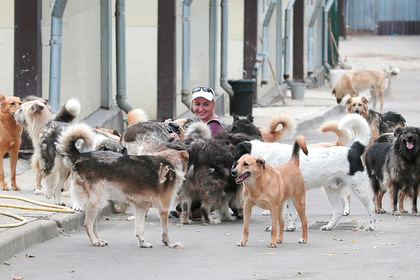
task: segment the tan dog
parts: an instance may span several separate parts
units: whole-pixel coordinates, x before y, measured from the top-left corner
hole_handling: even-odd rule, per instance
[[[267,130],[260,128],[261,135],[264,142],[276,142],[280,140],[283,136],[289,136],[293,134],[295,130],[295,124],[294,120],[290,115],[286,113],[281,112],[272,116],[269,122],[268,128]],[[281,129],[277,129],[279,124],[283,125]]]
[[[18,125],[13,117],[14,112],[20,107],[22,103],[20,98],[14,96],[10,97],[6,97],[0,94],[0,141],[0,181],[1,189],[8,191],[9,189],[5,181],[3,162],[3,158],[7,152],[10,157],[11,181],[12,189],[18,191],[20,190],[16,183],[16,169],[18,158],[18,154],[21,143],[22,126]]]
[[[369,89],[373,102],[373,108],[377,107],[376,106],[378,96],[380,100],[380,112],[384,111],[383,110],[383,105],[384,93],[386,89],[386,79],[390,79],[392,76],[396,76],[399,72],[399,68],[392,68],[389,72],[385,72],[377,70],[350,70],[344,73],[334,86],[332,93],[337,99],[337,103],[341,103],[342,99],[348,94],[352,97],[358,96],[360,92]]]
[[[273,248],[277,246],[277,243],[282,243],[283,239],[284,223],[282,213],[283,205],[287,199],[291,198],[301,220],[302,226],[302,238],[298,239],[298,243],[306,243],[308,238],[307,231],[307,220],[305,212],[305,185],[303,176],[299,166],[299,150],[301,149],[306,154],[308,153],[304,136],[297,136],[293,147],[293,151],[289,162],[275,167],[271,166],[260,157],[244,154],[237,162],[236,167],[232,169],[232,174],[238,184],[242,182],[244,186],[243,190],[244,208],[243,206],[244,220],[243,234],[241,240],[235,244],[238,246],[245,246],[249,235],[249,225],[252,209],[252,207],[256,205],[264,209],[269,209],[271,213],[272,222],[271,239],[267,246]],[[279,224],[279,230],[277,236],[277,220]]]

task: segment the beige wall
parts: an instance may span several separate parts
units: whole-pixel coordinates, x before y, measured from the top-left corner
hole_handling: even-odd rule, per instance
[[[0,93],[6,96],[12,96],[13,94],[14,82],[13,84],[14,68],[13,62],[14,56],[14,0],[0,0],[0,67]]]

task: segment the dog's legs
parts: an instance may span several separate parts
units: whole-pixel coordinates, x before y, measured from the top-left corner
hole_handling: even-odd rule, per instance
[[[368,180],[365,180],[361,178],[354,178],[348,185],[352,190],[354,194],[358,197],[365,207],[367,211],[369,219],[369,224],[366,228],[367,231],[373,231],[375,228],[376,221],[375,210],[375,206],[374,206],[370,191],[369,186]],[[359,176],[364,176],[363,173],[358,173],[360,174],[355,174],[354,177]]]
[[[57,177],[55,173],[52,173],[45,177],[46,185],[45,183],[44,194],[47,199],[49,199],[51,198],[53,193],[53,189],[57,179]]]
[[[343,209],[343,216],[348,216],[350,213],[350,196],[348,192],[344,190],[340,200],[341,205],[342,203]]]
[[[221,199],[220,206],[220,212],[223,220],[226,221],[234,221],[237,219],[229,213],[229,201],[231,200],[231,196],[227,194],[224,195],[223,194]]]
[[[302,229],[302,236],[298,241],[298,243],[304,244],[307,242],[308,238],[308,233],[307,229],[308,227],[308,223],[306,215],[305,197],[305,193],[304,191],[303,196],[299,197],[293,197],[293,203],[299,215],[300,221],[301,219]]]
[[[8,191],[9,189],[5,181],[4,173],[3,162],[3,158],[5,154],[6,153],[1,153],[0,156],[0,180],[1,190],[3,190]]]
[[[97,231],[97,222],[101,209],[102,196],[103,190],[98,186],[93,186],[98,188],[90,194],[89,201],[85,213],[85,217],[84,226],[87,234],[93,246],[97,246],[101,247],[106,246],[108,242],[99,238]]]
[[[249,224],[252,211],[252,207],[255,205],[252,202],[245,200],[244,205],[243,212],[244,210],[244,217],[243,232],[241,240],[236,243],[237,246],[246,246],[249,234]]]
[[[325,231],[329,231],[333,229],[336,225],[340,219],[343,213],[343,209],[342,206],[339,201],[341,196],[342,196],[342,188],[338,188],[336,187],[334,188],[330,186],[328,187],[324,187],[324,191],[330,203],[333,208],[333,216],[327,225],[321,226],[321,230]]]
[[[293,232],[296,230],[297,224],[297,217],[298,215],[296,209],[293,204],[291,200],[292,199],[288,199],[285,204],[286,209],[287,207],[288,213],[288,226],[284,229],[288,232]]]
[[[181,215],[180,223],[183,224],[190,224],[193,222],[189,219],[189,215],[191,208],[192,201],[189,199],[187,199],[181,203],[182,210]]]
[[[377,100],[377,93],[374,87],[373,87],[369,89],[370,91],[370,92],[372,99],[372,104],[373,102],[372,106],[374,110],[376,108]]]
[[[271,227],[272,228],[271,233],[271,240],[267,247],[272,248],[276,248],[278,243],[280,245],[283,241],[284,223],[282,209],[283,211],[283,205],[277,205],[271,208],[270,208],[272,224]]]
[[[18,159],[18,149],[15,150],[10,152],[9,151],[10,160],[11,178],[12,191],[13,190],[20,191],[20,189],[17,185],[16,180],[16,170]],[[4,178],[3,179],[4,181]]]
[[[178,243],[173,244],[170,242],[169,235],[168,224],[169,212],[168,208],[169,210],[170,205],[162,205],[160,209],[159,208],[159,212],[162,228],[162,242],[166,245],[172,248],[182,248],[182,245]]]
[[[200,209],[201,213],[201,218],[203,223],[208,224],[216,224],[220,223],[220,218],[218,218],[214,219],[214,218],[210,216],[211,208],[211,203],[208,201],[204,199],[205,200],[202,200]]]
[[[398,202],[398,208],[401,213],[408,213],[408,211],[404,208],[405,192],[406,191],[401,191],[399,195]]]
[[[146,243],[144,237],[145,219],[149,206],[141,205],[135,205],[135,228],[136,236],[138,240],[139,247],[144,248],[153,248],[152,244]]]
[[[419,187],[418,184],[414,184],[412,190],[413,188],[412,207],[412,214],[417,216],[418,215],[419,215],[417,207],[418,188]]]
[[[398,199],[399,191],[401,188],[401,187],[398,183],[394,182],[390,182],[390,196],[392,211],[392,215],[398,216],[402,214],[397,210],[397,203]]]

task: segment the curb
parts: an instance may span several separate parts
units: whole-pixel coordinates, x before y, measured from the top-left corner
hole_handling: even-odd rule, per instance
[[[38,244],[58,236],[61,232],[70,232],[81,229],[84,223],[84,212],[77,212],[73,214],[56,213],[50,216],[48,220],[39,219],[28,223],[22,226],[8,229],[2,233],[2,238],[0,241],[0,262],[2,263],[10,259],[14,256]],[[105,216],[113,213],[112,203],[109,203],[101,212],[100,216]]]
[[[319,114],[308,120],[303,121],[298,124],[296,128],[296,131],[303,131],[307,130],[311,128],[316,124],[321,124],[326,121],[329,117],[337,115],[346,113],[346,111],[345,106],[341,105],[335,105],[335,106],[331,108],[325,112]]]

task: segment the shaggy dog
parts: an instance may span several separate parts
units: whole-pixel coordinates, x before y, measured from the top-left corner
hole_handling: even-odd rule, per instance
[[[368,150],[366,157],[366,164],[374,196],[374,201],[376,213],[383,213],[387,212],[382,208],[382,200],[384,193],[388,190],[390,193],[392,212],[393,215],[400,215],[401,211],[405,212],[401,204],[399,211],[397,208],[398,197],[401,192],[408,194],[412,197],[412,209],[413,215],[418,215],[417,202],[418,191],[420,180],[419,176],[420,160],[419,154],[420,150],[420,128],[408,126],[397,128],[394,133],[394,140],[391,142],[375,142]]]
[[[348,94],[352,97],[358,96],[359,93],[365,90],[369,89],[373,102],[373,108],[375,109],[378,96],[380,100],[380,112],[384,111],[383,110],[383,103],[384,93],[386,86],[386,79],[390,80],[392,76],[396,76],[399,72],[399,68],[392,68],[389,72],[385,72],[377,70],[352,70],[346,71],[334,86],[332,93],[337,99],[337,103],[341,103],[342,99]]]
[[[337,146],[327,148],[323,147],[317,148],[313,147],[309,147],[309,153],[307,157],[301,159],[300,167],[302,171],[307,190],[323,187],[328,198],[333,208],[333,216],[329,223],[321,228],[323,230],[332,230],[336,225],[340,219],[343,213],[343,207],[340,201],[343,189],[347,186],[351,188],[356,196],[359,198],[366,208],[370,220],[366,230],[374,230],[376,221],[373,202],[370,196],[369,179],[362,162],[361,157],[370,139],[370,130],[366,120],[362,117],[355,114],[351,114],[343,117],[339,123],[339,129],[345,129],[354,130],[358,133],[351,147]],[[290,145],[278,143],[266,143],[256,140],[242,143],[236,147],[234,156],[235,160],[239,159],[243,154],[248,153],[256,156],[260,156],[268,163],[275,166],[287,162],[292,146]],[[291,215],[297,215],[292,212]]]
[[[370,109],[368,105],[369,101],[365,96],[360,97],[349,97],[346,101],[347,112],[359,114],[364,117],[367,121],[370,127],[371,131],[371,139],[369,145],[370,146],[381,134],[386,133],[394,132],[397,127],[405,127],[406,120],[399,114],[395,112],[390,111],[385,113],[380,113]]]
[[[265,142],[275,142],[279,141],[283,137],[289,136],[294,133],[295,129],[295,123],[293,119],[289,114],[280,112],[281,113],[274,114],[269,121],[269,125],[267,130],[261,128],[257,128],[253,123],[254,118],[250,115],[247,116],[246,119],[239,119],[238,115],[232,114],[233,118],[233,122],[228,132],[235,134],[239,133],[243,133],[255,139],[261,140]],[[281,124],[283,128],[277,129],[277,128]]]
[[[65,159],[67,165],[71,170],[75,185],[82,189],[86,206],[84,227],[93,246],[104,246],[109,243],[99,238],[97,231],[97,222],[101,209],[106,203],[109,196],[132,203],[135,208],[135,230],[138,241],[140,247],[151,248],[151,244],[147,243],[144,238],[145,217],[149,208],[158,207],[162,227],[162,242],[166,245],[176,248],[182,246],[178,244],[172,244],[169,239],[168,230],[168,214],[171,203],[182,183],[189,155],[184,151],[177,151],[169,149],[163,150],[153,155],[144,155],[140,156],[126,155],[109,151],[97,151],[82,153],[76,147],[80,141],[89,148],[94,140],[94,136],[90,127],[81,124],[77,124],[66,129],[59,139],[58,150]],[[118,165],[118,170],[114,169]]]
[[[273,167],[268,164],[260,157],[252,156],[248,154],[243,155],[236,163],[236,167],[232,169],[232,174],[236,179],[236,183],[243,183],[244,215],[244,221],[243,234],[241,240],[235,244],[238,246],[245,246],[249,235],[249,225],[252,209],[255,205],[265,209],[269,209],[272,214],[271,217],[272,221],[271,240],[267,246],[273,248],[277,246],[277,243],[282,243],[283,239],[284,223],[282,215],[283,204],[290,198],[291,198],[299,214],[302,225],[302,237],[297,243],[306,243],[308,238],[307,233],[307,220],[305,212],[305,188],[304,179],[299,168],[299,150],[301,149],[306,154],[308,153],[304,136],[298,136],[295,141],[291,157],[288,163]],[[279,224],[279,230],[277,236],[277,220]]]
[[[13,190],[19,191],[20,189],[16,182],[16,169],[18,158],[19,149],[21,145],[22,126],[18,125],[13,118],[15,111],[21,106],[22,102],[19,97],[6,97],[0,94],[0,131],[1,129],[0,138],[0,184],[1,190],[9,191],[9,189],[6,183],[4,174],[3,159],[6,153],[8,153],[10,158],[11,180],[12,191]]]

